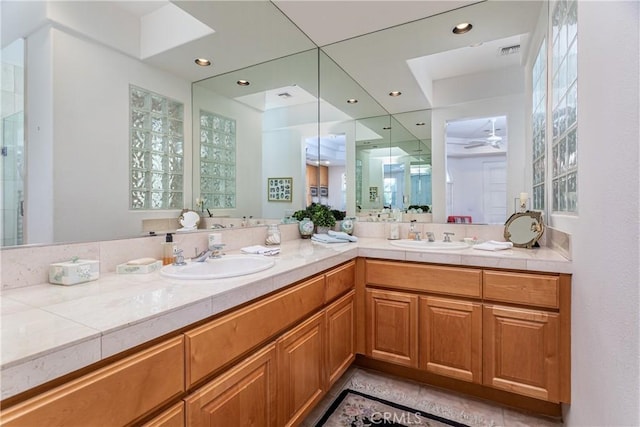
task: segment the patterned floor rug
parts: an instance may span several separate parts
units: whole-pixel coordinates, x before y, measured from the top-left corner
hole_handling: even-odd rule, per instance
[[[344,389],[318,422],[315,427],[355,427],[378,426],[401,427],[418,426],[441,427],[453,426],[458,427],[468,427],[466,425],[382,399],[349,389]]]

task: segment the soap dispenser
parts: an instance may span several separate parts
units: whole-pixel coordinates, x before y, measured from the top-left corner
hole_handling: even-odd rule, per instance
[[[416,234],[416,220],[411,220],[411,223],[409,229],[408,235],[408,239],[415,240]]]
[[[168,265],[173,263],[174,255],[176,248],[175,244],[173,242],[173,237],[171,232],[166,234],[165,242],[163,243],[162,256],[163,265]]]

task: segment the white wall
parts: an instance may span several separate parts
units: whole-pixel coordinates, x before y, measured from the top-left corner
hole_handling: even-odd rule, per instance
[[[297,129],[281,129],[263,133],[262,176],[261,182],[253,185],[261,190],[258,201],[262,201],[262,218],[283,218],[286,210],[300,210],[306,206],[306,166],[303,135]],[[267,181],[268,177],[293,177],[292,202],[284,202],[268,201],[267,192]]]
[[[328,205],[333,208],[331,209],[346,210],[345,202],[343,202],[342,189],[342,176],[345,172],[345,166],[331,166],[328,168],[329,172],[329,190]]]
[[[25,196],[24,243],[49,243],[54,242],[54,227],[53,223],[54,201],[53,160],[53,86],[52,40],[50,28],[42,28],[28,38],[26,46],[26,90],[27,94],[25,110],[29,112],[25,117],[25,131],[26,161]],[[28,64],[39,64],[31,69]]]
[[[638,201],[640,195],[639,124],[639,42],[640,2],[578,2],[578,120],[579,158],[578,217],[552,216],[552,225],[571,233],[573,250],[572,311],[572,404],[567,408],[566,426],[640,426],[640,249],[640,207]]]
[[[131,236],[141,233],[141,219],[179,215],[178,211],[150,212],[129,211],[129,84],[133,84],[177,100],[184,104],[185,176],[185,203],[190,203],[191,185],[191,86],[189,82],[154,68],[104,46],[86,41],[57,29],[44,29],[28,39],[28,82],[39,82],[39,86],[30,86],[28,91],[30,115],[28,122],[29,177],[28,224],[29,243],[98,240]],[[42,185],[50,186],[46,176],[35,178],[30,174],[39,169],[30,162],[36,156],[41,157],[51,148],[53,164],[47,165],[47,158],[39,162],[45,169],[39,172],[42,176],[48,167],[53,169],[53,184],[50,189],[42,190]],[[35,234],[35,230],[53,230],[53,235]],[[32,109],[42,101],[43,112],[34,113]],[[31,50],[34,46],[40,46],[34,55]],[[47,59],[53,61],[50,68],[46,66]],[[50,119],[45,110],[54,111]],[[45,62],[45,66],[37,65],[41,59]]]

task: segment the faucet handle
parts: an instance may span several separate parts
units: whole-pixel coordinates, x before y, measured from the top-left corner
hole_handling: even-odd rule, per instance
[[[181,266],[182,265],[186,265],[186,262],[184,261],[183,250],[181,249],[175,249],[173,259],[173,265]]]
[[[442,233],[444,234],[443,242],[451,242],[451,238],[450,237],[451,235],[455,235],[455,233],[451,232],[446,232]]]

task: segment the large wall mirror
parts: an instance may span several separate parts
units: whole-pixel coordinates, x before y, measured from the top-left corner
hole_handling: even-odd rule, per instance
[[[444,13],[318,47],[287,17],[289,2],[226,2],[182,2],[169,4],[216,31],[201,33],[195,42],[184,42],[140,54],[141,45],[130,41],[140,17],[154,2],[98,2],[78,15],[73,8],[87,6],[82,2],[8,2],[2,2],[3,43],[26,36],[27,101],[24,120],[27,149],[24,208],[25,244],[101,240],[141,235],[141,219],[177,216],[179,211],[134,211],[129,208],[129,84],[133,84],[181,102],[184,106],[184,207],[193,208],[201,193],[207,193],[212,215],[279,218],[315,199],[356,215],[356,209],[405,208],[411,205],[430,205],[435,223],[447,221],[446,123],[469,118],[507,117],[509,132],[506,177],[506,198],[527,190],[531,180],[525,166],[529,155],[528,61],[546,33],[547,2],[478,2]],[[211,118],[235,123],[235,166],[226,168],[222,181],[213,172],[203,175],[202,156],[231,164],[231,157],[201,146],[202,138],[213,137],[214,126],[201,128]],[[193,47],[212,53],[214,65],[210,69],[196,67],[180,76],[180,61],[193,62]],[[278,201],[269,196],[269,178],[290,178],[290,197],[278,189]],[[474,30],[461,37],[451,33],[452,26],[463,21],[473,22]],[[107,15],[119,22],[112,34],[97,31]],[[365,175],[364,161],[381,163],[372,174]],[[374,153],[365,145],[377,145],[386,150]],[[237,85],[238,80],[249,80],[249,86]],[[378,186],[377,198],[368,190]],[[227,58],[217,65],[215,55]],[[397,90],[402,96],[389,96]]]

